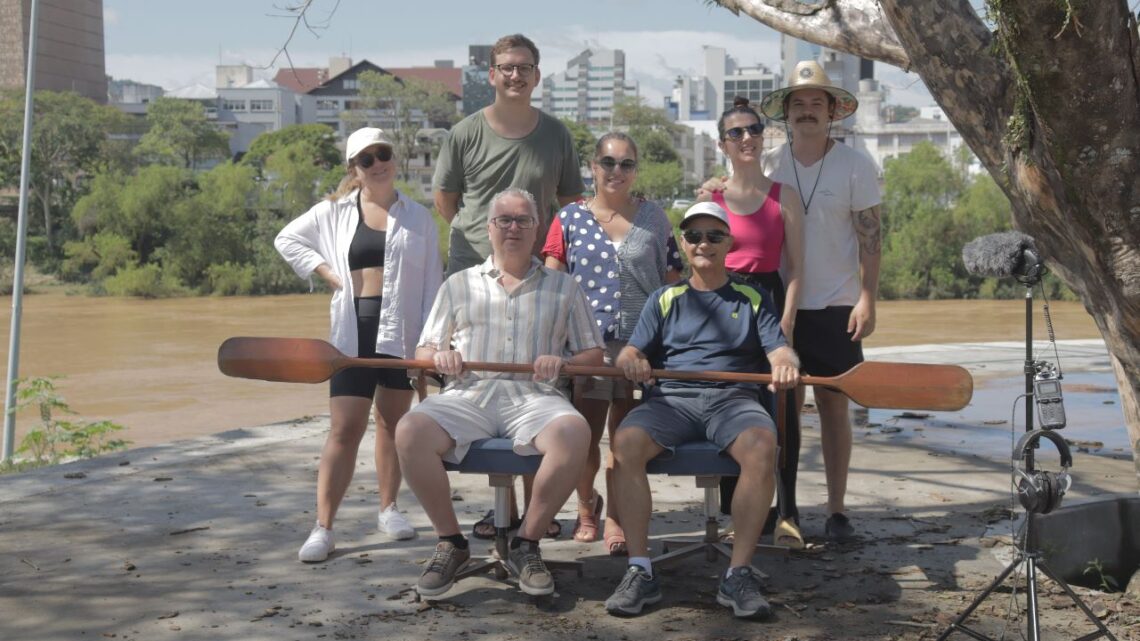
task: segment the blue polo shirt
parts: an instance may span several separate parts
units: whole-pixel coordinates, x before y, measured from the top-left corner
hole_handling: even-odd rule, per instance
[[[749,284],[730,281],[714,291],[699,291],[690,286],[688,282],[664,287],[653,293],[642,310],[637,326],[628,344],[645,354],[653,367],[686,371],[710,370],[757,373],[769,373],[770,369],[766,354],[787,344],[769,298],[759,289]],[[658,382],[664,388],[718,387],[725,388],[733,387],[759,391],[760,386],[756,384],[703,381],[682,381],[665,379]]]

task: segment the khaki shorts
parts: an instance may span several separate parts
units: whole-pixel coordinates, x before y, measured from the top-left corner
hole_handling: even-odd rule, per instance
[[[526,395],[520,404],[506,394],[499,395],[486,407],[481,407],[472,401],[458,394],[443,393],[425,398],[408,412],[424,413],[442,427],[456,443],[444,456],[444,460],[454,463],[461,462],[473,441],[489,438],[509,438],[513,440],[513,451],[521,456],[540,454],[534,446],[534,441],[544,428],[556,419],[566,415],[581,416],[569,401],[561,395],[537,393]]]
[[[629,398],[632,384],[629,380],[623,377],[600,377],[586,377],[582,393],[582,398],[596,400],[611,401]],[[604,366],[614,367],[617,356],[627,343],[623,341],[608,341],[605,346],[604,355]]]

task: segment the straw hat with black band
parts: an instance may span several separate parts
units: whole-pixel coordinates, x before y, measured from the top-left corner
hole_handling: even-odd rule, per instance
[[[842,120],[853,114],[858,109],[858,101],[850,92],[833,85],[823,68],[814,59],[797,63],[787,86],[779,89],[767,95],[762,102],[761,111],[769,119],[780,122],[786,122],[785,103],[788,96],[793,92],[804,89],[819,89],[824,91],[835,99],[835,107],[831,117],[832,121]]]

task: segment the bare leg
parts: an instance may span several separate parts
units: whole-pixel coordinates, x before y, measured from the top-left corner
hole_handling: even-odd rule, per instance
[[[612,451],[612,447],[617,429],[621,422],[633,407],[634,405],[632,398],[616,399],[611,404],[608,417],[607,428],[611,450],[607,460],[605,473],[606,479],[606,501],[608,506],[605,527],[607,532],[621,531],[620,518],[618,514],[614,490],[617,486],[614,474],[614,457]]]
[[[589,427],[581,417],[576,415],[564,415],[553,420],[540,432],[533,445],[544,455],[534,479],[533,494],[527,505],[527,515],[519,531],[519,536],[526,539],[537,541],[543,538],[552,519],[569,497],[581,474],[589,444]]]
[[[742,469],[732,503],[733,522],[735,527],[735,536],[730,567],[749,566],[757,544],[775,491],[775,469],[776,435],[768,429],[752,428],[740,434],[728,449],[729,453]]]
[[[439,536],[459,535],[460,530],[451,499],[449,480],[442,461],[444,454],[454,446],[455,442],[439,424],[425,414],[413,412],[405,415],[396,427],[395,442],[400,464],[408,485],[412,489]]]
[[[371,399],[351,396],[335,396],[330,399],[330,430],[323,447],[318,470],[317,499],[317,518],[320,525],[331,530],[336,514],[353,476],[359,445],[367,428],[367,422]]]
[[[600,442],[606,423],[606,419],[609,403],[603,400],[582,398],[577,400],[575,407],[583,416],[590,428],[591,434],[588,452],[582,475],[577,484],[576,488],[578,499],[578,512],[580,517],[587,517],[592,516],[595,502],[594,496],[596,475],[601,465]]]
[[[396,425],[410,407],[414,391],[377,388],[374,411],[377,426],[375,438],[375,460],[379,489],[381,510],[396,501],[402,477],[394,440]]]
[[[616,431],[613,449],[615,486],[622,488],[615,495],[625,534],[630,557],[647,557],[649,520],[652,508],[652,498],[645,469],[648,461],[663,451],[662,447],[652,440],[646,431],[639,427],[627,426]]]
[[[842,513],[845,509],[845,498],[848,474],[852,449],[852,430],[848,414],[849,402],[846,396],[839,393],[816,387],[814,391],[821,422],[821,447],[823,455],[828,494],[828,513]]]

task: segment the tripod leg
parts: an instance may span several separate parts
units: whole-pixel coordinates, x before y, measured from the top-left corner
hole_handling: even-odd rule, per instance
[[[1087,606],[1065,581],[1053,573],[1044,562],[1037,563],[1037,568],[1053,581],[1059,585],[1070,598],[1082,611],[1098,630],[1100,634],[1082,638],[1092,639],[1103,636],[1113,641],[1117,641],[1116,639],[1104,624]]]
[[[962,631],[975,638],[982,639],[986,638],[967,628],[962,624],[973,612],[993,591],[996,587],[1002,584],[1005,580],[1023,561],[1024,557],[1019,553],[1011,562],[974,600],[950,625],[939,637],[937,641],[944,641],[956,631]]]
[[[1028,641],[1038,641],[1040,637],[1038,611],[1036,576],[1036,558],[1035,554],[1031,553],[1026,556],[1027,605],[1027,621],[1026,621]]]

